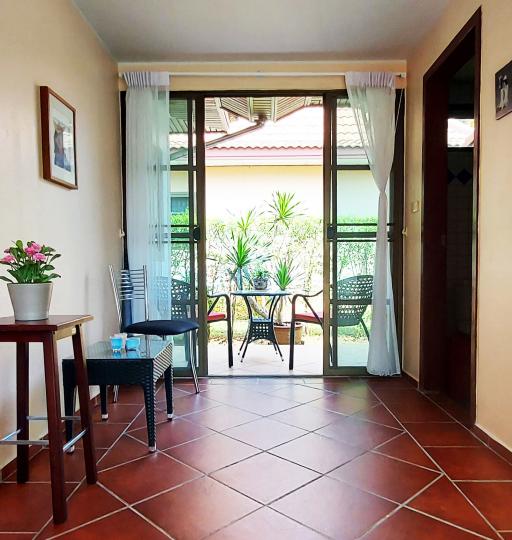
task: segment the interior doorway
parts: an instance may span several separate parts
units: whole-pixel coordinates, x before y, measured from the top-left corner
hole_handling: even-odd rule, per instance
[[[423,201],[421,340],[420,386],[438,398],[450,403],[455,414],[469,425],[475,421],[475,362],[477,283],[477,239],[479,154],[480,44],[481,15],[478,10],[426,74],[424,78]]]

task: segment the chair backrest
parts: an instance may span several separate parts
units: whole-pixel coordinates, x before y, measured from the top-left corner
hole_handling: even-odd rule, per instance
[[[190,284],[184,281],[176,279],[157,278],[158,300],[162,310],[168,311],[170,306],[171,319],[181,319],[192,318],[191,295],[191,291]]]
[[[145,266],[139,269],[121,269],[116,272],[111,264],[109,268],[120,327],[122,324],[122,311],[123,303],[127,301],[143,301],[144,305],[144,318],[148,321],[148,296],[147,271]]]
[[[360,323],[367,308],[372,303],[373,283],[373,275],[357,275],[342,279],[337,282],[337,296],[339,302],[337,308],[338,322],[338,326],[354,326]]]

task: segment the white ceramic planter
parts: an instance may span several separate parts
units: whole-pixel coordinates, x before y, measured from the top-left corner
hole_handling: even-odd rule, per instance
[[[52,283],[20,284],[16,283],[14,284],[8,283],[7,286],[14,312],[15,319],[21,321],[27,321],[48,319],[49,310],[53,285]]]

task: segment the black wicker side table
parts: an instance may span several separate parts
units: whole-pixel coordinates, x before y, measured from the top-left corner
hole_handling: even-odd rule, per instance
[[[108,419],[107,402],[107,385],[139,385],[143,387],[148,436],[148,445],[150,453],[156,451],[155,412],[155,383],[163,374],[165,385],[165,390],[167,406],[167,416],[170,421],[173,417],[173,405],[172,386],[173,382],[172,351],[173,344],[172,340],[152,339],[141,339],[139,350],[113,353],[109,342],[103,341],[87,347],[86,352],[87,369],[89,385],[98,385],[100,389],[101,413],[104,420]],[[65,415],[72,416],[75,406],[75,388],[76,384],[74,362],[73,358],[65,358],[63,362],[63,379]],[[72,421],[66,420],[66,440],[72,440]]]

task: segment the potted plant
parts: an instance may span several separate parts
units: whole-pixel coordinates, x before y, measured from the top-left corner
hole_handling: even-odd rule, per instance
[[[277,286],[283,291],[288,289],[296,277],[295,272],[297,271],[289,259],[280,259],[277,263],[273,279]],[[275,319],[274,330],[278,344],[290,344],[290,333],[291,323],[283,321],[283,311],[284,303],[282,300],[276,310]],[[295,343],[299,345],[302,341],[302,332],[303,324],[299,322],[296,322],[295,327]]]
[[[11,277],[0,276],[1,280],[6,281],[14,312],[15,319],[22,321],[47,319],[48,315],[53,285],[52,280],[59,277],[54,271],[53,261],[60,256],[53,248],[30,241],[24,246],[23,241],[19,240],[4,250],[4,257],[0,260],[1,264],[8,266],[7,272]]]
[[[252,274],[253,285],[255,290],[266,290],[268,287],[269,271],[259,265]]]

